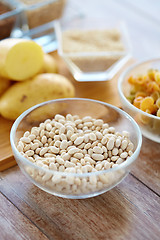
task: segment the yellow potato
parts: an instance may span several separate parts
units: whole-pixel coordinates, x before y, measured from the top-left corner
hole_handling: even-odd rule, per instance
[[[1,41],[0,42],[0,75],[3,77],[14,80],[21,81],[25,80],[31,77],[32,77],[39,72],[42,67],[44,54],[42,48],[35,42],[31,40],[21,39],[15,39],[9,38],[11,39],[5,39]]]
[[[16,83],[9,88],[3,95],[0,100],[0,111],[2,116],[8,119],[14,120],[23,112],[27,109],[36,104],[53,99],[62,98],[69,98],[74,97],[74,88],[70,81],[62,75],[50,73],[43,73],[45,74],[40,74],[36,76],[32,79],[25,81]]]
[[[44,59],[43,66],[40,72],[43,73],[58,73],[58,67],[56,61],[52,56],[48,54],[44,54]]]
[[[7,79],[5,79],[2,77],[0,77],[0,96],[10,87],[11,83],[11,81]]]

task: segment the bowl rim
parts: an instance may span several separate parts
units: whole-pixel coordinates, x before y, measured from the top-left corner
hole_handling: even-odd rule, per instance
[[[93,175],[98,175],[113,172],[115,172],[124,168],[125,168],[135,161],[139,154],[141,148],[142,142],[142,135],[139,127],[135,120],[127,113],[119,108],[108,103],[96,100],[84,98],[65,98],[61,99],[58,99],[46,101],[36,105],[28,109],[21,114],[15,121],[12,126],[10,133],[10,141],[13,153],[17,155],[19,160],[24,163],[38,170],[44,171],[47,173],[58,174],[62,176],[70,176],[81,177],[85,177]],[[114,168],[112,168],[105,170],[95,172],[85,173],[72,173],[56,171],[37,166],[22,155],[21,154],[17,149],[14,140],[16,131],[18,126],[25,116],[26,116],[31,112],[37,108],[38,108],[42,106],[56,102],[63,102],[65,101],[87,101],[101,104],[111,108],[118,112],[120,114],[124,116],[133,124],[136,131],[138,141],[137,146],[132,156],[127,160],[120,164]]]
[[[125,79],[125,78],[129,73],[131,71],[137,67],[144,64],[151,62],[153,62],[160,61],[160,58],[152,58],[154,59],[149,59],[141,61],[138,61],[140,62],[134,64],[126,69],[120,76],[118,80],[118,91],[120,96],[132,110],[137,111],[139,113],[151,118],[155,119],[160,120],[160,117],[147,113],[136,107],[131,103],[130,102],[125,96],[122,90],[122,85]]]

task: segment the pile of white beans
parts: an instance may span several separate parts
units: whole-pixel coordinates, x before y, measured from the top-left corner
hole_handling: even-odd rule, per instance
[[[129,134],[126,130],[121,133],[116,132],[114,127],[111,127],[101,119],[95,119],[89,116],[86,116],[81,119],[78,115],[67,114],[66,117],[58,114],[52,120],[48,119],[37,127],[33,127],[30,131],[26,131],[17,144],[17,148],[20,153],[29,160],[42,169],[43,170],[38,170],[30,166],[25,167],[27,172],[35,181],[44,186],[51,189],[56,192],[75,195],[80,194],[86,194],[90,192],[101,191],[105,188],[114,184],[122,178],[125,173],[123,169],[118,171],[99,174],[94,174],[94,172],[106,170],[117,166],[128,159],[133,153],[134,146],[129,138]],[[80,175],[84,173],[93,173],[86,176]],[[47,171],[47,169],[55,171],[55,173]],[[59,174],[64,172],[68,174]]]

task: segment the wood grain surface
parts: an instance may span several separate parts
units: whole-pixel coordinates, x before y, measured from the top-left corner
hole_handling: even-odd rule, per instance
[[[98,197],[82,200],[72,200],[55,197],[39,189],[30,182],[21,172],[17,166],[6,171],[1,174],[0,189],[1,193],[15,206],[15,214],[17,209],[39,229],[49,239],[81,239],[97,239],[95,240],[104,239],[153,239],[158,240],[160,233],[159,215],[160,207],[160,197],[130,173],[123,182],[110,191]],[[28,231],[28,236],[32,238],[32,234]]]
[[[160,200],[159,196],[160,192],[160,149],[158,144],[144,138],[140,155],[131,172],[122,183],[110,191],[98,197],[84,200],[69,200],[56,197],[42,191],[32,184],[22,173],[17,166],[2,172],[0,176],[0,189],[1,193],[0,200],[1,206],[3,206],[0,210],[0,223],[3,229],[2,239],[12,240],[23,239],[32,239],[83,240],[89,239],[98,240],[109,239],[114,240],[131,239],[159,240],[160,232],[160,224],[159,220],[160,214]],[[113,79],[107,82],[91,83],[79,83],[75,81],[67,69],[64,63],[55,52],[53,55],[57,60],[59,67],[59,72],[69,78],[75,86],[76,90],[76,97],[82,97],[91,98],[108,102],[117,106],[121,106],[117,94],[117,79],[120,73]],[[14,158],[10,157],[11,151],[9,143],[9,133],[12,123],[1,118],[1,122],[5,127],[5,131],[1,130],[1,143],[3,147],[0,152],[4,154],[3,156],[9,156],[7,162],[13,162]],[[14,221],[19,222],[14,227]]]
[[[0,240],[59,240],[160,240],[160,145],[149,140],[143,137],[141,152],[130,173],[120,184],[108,192],[93,198],[81,200],[75,200],[65,199],[53,196],[41,190],[32,184],[20,170],[18,166],[10,167],[16,164],[13,157],[9,141],[9,133],[13,122],[4,119],[0,116],[0,170],[8,169],[0,173]],[[84,14],[88,14],[93,17],[98,16],[113,16],[117,19],[123,19],[127,24],[133,48],[133,56],[138,59],[157,56],[160,48],[160,31],[159,26],[160,18],[158,14],[160,10],[160,5],[159,1],[139,1],[123,0],[119,1],[115,0],[111,1],[103,0],[83,0],[79,1],[69,0],[73,8]],[[120,72],[111,81],[105,82],[79,83],[75,81],[67,69],[65,64],[58,56],[55,51],[53,54],[57,61],[59,66],[59,72],[69,78],[76,88],[76,97],[82,97],[95,99],[108,102],[119,107],[120,105],[119,98],[117,92],[117,80]],[[132,64],[131,60],[128,65]]]

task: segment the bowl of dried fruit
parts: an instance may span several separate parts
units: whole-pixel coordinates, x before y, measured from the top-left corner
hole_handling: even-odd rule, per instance
[[[136,122],[126,113],[120,109],[109,104],[94,100],[74,98],[72,99],[61,99],[48,101],[35,106],[29,109],[17,118],[12,127],[10,137],[12,149],[16,160],[23,173],[37,186],[47,192],[60,197],[76,199],[86,198],[96,196],[105,192],[111,189],[121,182],[129,172],[133,163],[137,158],[141,149],[142,139],[141,132]]]
[[[132,66],[123,73],[120,78],[118,84],[118,89],[123,109],[131,115],[136,121],[140,127],[142,134],[146,137],[156,142],[160,143],[160,59],[155,59],[141,62]]]

